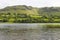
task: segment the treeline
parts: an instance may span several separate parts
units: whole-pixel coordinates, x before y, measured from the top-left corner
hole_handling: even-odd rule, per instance
[[[48,16],[43,15],[45,16],[41,15],[31,15],[19,13],[0,13],[0,22],[4,23],[2,22],[9,23],[60,23],[60,16],[55,16],[57,15],[53,16],[52,15],[50,16],[46,15]]]

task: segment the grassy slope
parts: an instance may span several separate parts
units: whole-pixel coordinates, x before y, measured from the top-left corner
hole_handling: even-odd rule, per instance
[[[30,15],[38,15],[38,10],[35,8],[29,6],[21,5],[19,6],[11,6],[10,8],[10,6],[0,10],[0,13],[9,13],[7,12],[13,13],[17,13]]]
[[[9,6],[3,9],[0,9],[0,13],[9,13],[7,12],[13,13],[17,13],[30,15],[49,15],[47,16],[52,15],[54,16],[55,15],[60,16],[60,7],[49,7],[39,8],[35,7],[37,8],[34,7],[22,5],[19,5],[15,6]]]

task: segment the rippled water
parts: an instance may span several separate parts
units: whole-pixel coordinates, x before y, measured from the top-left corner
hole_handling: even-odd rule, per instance
[[[0,40],[60,40],[60,29],[58,28],[53,28],[55,29],[49,28],[51,29],[40,28],[40,26],[35,29],[33,31],[32,29],[28,30],[29,29],[25,30],[19,30],[18,32],[16,31],[10,32],[6,30],[2,31],[0,29]],[[29,26],[31,26],[30,24]],[[34,25],[33,24],[33,26],[34,26]]]

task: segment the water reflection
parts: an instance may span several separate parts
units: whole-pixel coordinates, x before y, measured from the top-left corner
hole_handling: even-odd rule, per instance
[[[39,27],[36,28],[36,29],[20,29],[20,30],[16,30],[15,28],[14,30],[10,30],[10,29],[8,30],[8,29],[4,29],[2,30],[2,29],[0,29],[0,40],[60,40],[60,28],[49,28],[49,29],[43,27],[40,27],[40,24]],[[31,25],[29,25],[30,27]],[[9,26],[8,28],[10,28]],[[43,26],[41,25],[41,26]],[[34,25],[33,26],[34,26]]]

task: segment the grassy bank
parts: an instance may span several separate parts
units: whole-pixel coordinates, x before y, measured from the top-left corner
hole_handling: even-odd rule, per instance
[[[60,28],[60,25],[56,24],[58,25],[54,25],[50,24],[52,25],[46,25],[46,28]]]

